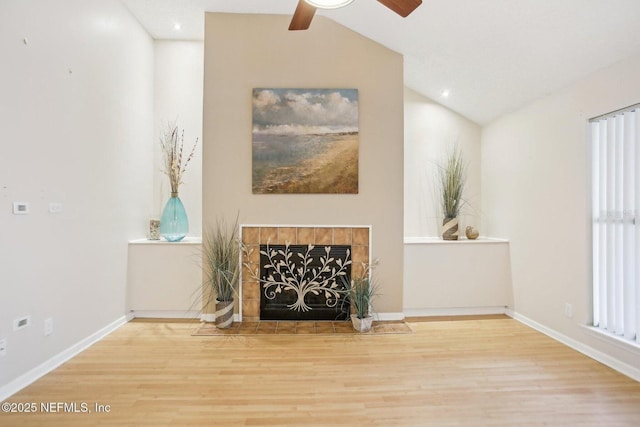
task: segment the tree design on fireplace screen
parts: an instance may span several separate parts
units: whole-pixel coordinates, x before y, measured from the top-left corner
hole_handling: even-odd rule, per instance
[[[347,245],[338,245],[318,247],[311,245],[260,245],[260,275],[258,279],[261,287],[260,318],[264,320],[346,320],[351,308],[345,298],[345,284],[351,280],[351,247]]]

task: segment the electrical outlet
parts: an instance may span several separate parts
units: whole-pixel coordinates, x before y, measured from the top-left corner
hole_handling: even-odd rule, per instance
[[[63,209],[62,207],[62,203],[56,202],[53,202],[49,203],[49,213],[61,213]]]
[[[573,316],[573,309],[572,304],[568,303],[565,303],[564,313],[565,317],[570,318],[574,317]]]
[[[13,327],[14,331],[17,331],[24,328],[28,327],[31,323],[31,319],[30,315],[29,315],[18,318],[13,321]]]
[[[0,340],[0,357],[6,356],[7,348],[7,342],[5,338],[1,339]]]
[[[52,318],[48,318],[44,320],[44,335],[47,336],[51,335],[53,332],[53,320]]]

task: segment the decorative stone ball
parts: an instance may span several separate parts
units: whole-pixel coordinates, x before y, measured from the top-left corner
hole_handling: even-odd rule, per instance
[[[474,240],[478,238],[479,234],[478,230],[475,228],[471,226],[467,226],[465,230],[466,237],[471,240]]]

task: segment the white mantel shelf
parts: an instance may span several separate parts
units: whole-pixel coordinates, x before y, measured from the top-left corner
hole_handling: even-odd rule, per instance
[[[137,245],[198,245],[202,243],[202,237],[195,237],[187,236],[182,240],[178,242],[170,242],[162,239],[160,240],[150,240],[145,238],[139,239],[130,240],[128,244]]]
[[[507,243],[510,241],[509,240],[500,238],[484,237],[480,236],[478,239],[472,240],[462,237],[457,240],[444,240],[438,237],[404,237],[404,244],[410,245],[413,244],[482,244]]]

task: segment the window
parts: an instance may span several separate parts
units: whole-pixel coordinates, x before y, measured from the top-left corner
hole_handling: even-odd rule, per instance
[[[593,312],[594,326],[629,340],[640,342],[640,239],[640,227],[637,220],[640,204],[640,104],[590,120],[592,149],[593,259]]]

